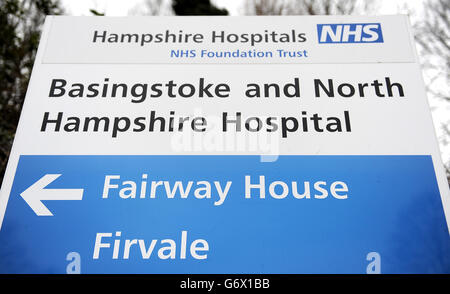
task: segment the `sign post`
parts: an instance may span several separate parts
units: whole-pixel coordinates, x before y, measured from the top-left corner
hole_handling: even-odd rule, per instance
[[[0,195],[0,273],[223,273],[227,274],[286,273],[448,273],[450,269],[450,240],[448,226],[450,207],[449,190],[438,149],[419,65],[407,18],[402,16],[358,17],[181,17],[151,18],[65,17],[49,16],[46,20],[28,90]]]

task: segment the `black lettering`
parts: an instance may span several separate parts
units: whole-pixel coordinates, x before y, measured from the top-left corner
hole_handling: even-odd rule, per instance
[[[65,87],[67,83],[66,80],[62,79],[52,79],[51,87],[50,88],[49,97],[60,97],[64,95],[65,93]],[[59,92],[57,95],[56,90],[59,90]]]
[[[48,124],[54,123],[55,124],[55,128],[54,130],[55,132],[59,132],[61,124],[63,114],[62,112],[58,112],[58,115],[56,120],[50,120],[49,117],[49,112],[45,112],[44,115],[43,121],[41,127],[41,132],[45,132]]]

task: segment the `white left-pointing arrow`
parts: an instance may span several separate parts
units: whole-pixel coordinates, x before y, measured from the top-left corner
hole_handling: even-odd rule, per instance
[[[82,200],[83,194],[84,189],[43,189],[48,185],[61,176],[61,174],[47,174],[36,182],[23,192],[20,195],[38,216],[54,216],[42,202],[46,200]]]

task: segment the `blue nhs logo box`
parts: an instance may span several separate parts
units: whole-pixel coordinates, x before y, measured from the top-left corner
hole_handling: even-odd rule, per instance
[[[349,24],[317,24],[318,37],[319,43],[383,43],[383,38],[382,31],[380,23],[353,23]]]

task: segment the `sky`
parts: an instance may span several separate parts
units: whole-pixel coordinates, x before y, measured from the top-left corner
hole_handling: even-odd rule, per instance
[[[62,4],[70,15],[92,15],[88,10],[93,8],[101,12],[105,12],[107,16],[124,16],[128,15],[130,10],[144,2],[144,0],[126,0],[128,1],[120,0],[61,0]],[[220,7],[226,7],[229,11],[231,15],[240,15],[240,7],[243,0],[216,0],[212,2],[214,2]]]
[[[128,15],[131,9],[144,2],[144,0],[68,0],[61,0],[69,15],[91,15],[89,9],[93,8],[101,12],[105,12],[107,16],[124,16]],[[378,14],[396,14],[400,12],[406,12],[400,8],[407,2],[412,7],[420,7],[423,1],[419,0],[398,0],[394,1],[390,0],[378,0],[379,9]],[[243,15],[243,5],[246,0],[212,0],[218,7],[225,7],[229,11],[230,15]]]

